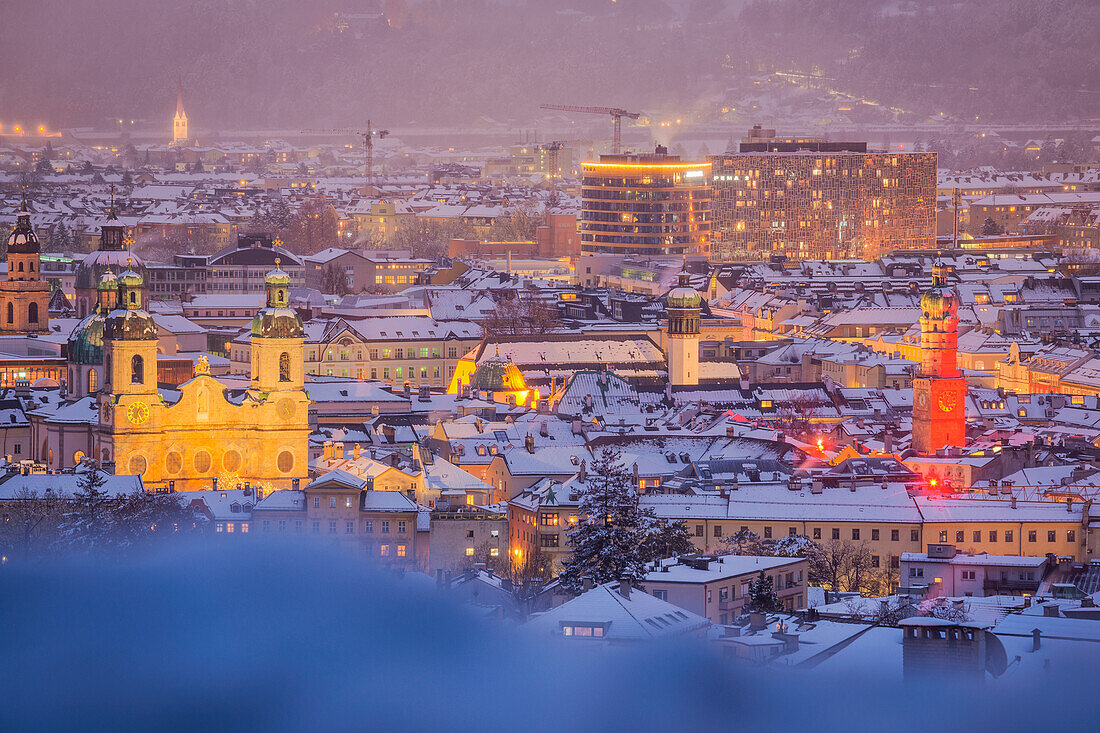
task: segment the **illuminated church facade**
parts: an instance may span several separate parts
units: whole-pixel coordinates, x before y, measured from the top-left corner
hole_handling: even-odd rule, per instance
[[[934,266],[932,288],[921,297],[921,365],[919,374],[913,381],[913,449],[922,454],[933,454],[940,449],[949,446],[964,446],[966,419],[965,414],[966,380],[958,368],[957,352],[958,342],[958,294],[947,285],[947,268],[938,261]]]
[[[176,387],[162,390],[157,383],[157,327],[143,305],[144,285],[140,274],[130,269],[116,276],[108,270],[100,280],[96,313],[82,320],[69,340],[69,399],[62,404],[31,413],[32,445],[37,449],[35,459],[54,471],[90,459],[117,474],[141,475],[147,488],[181,491],[235,486],[246,481],[264,491],[295,487],[308,475],[309,399],[304,389],[303,356],[304,327],[289,303],[290,276],[277,267],[265,277],[266,306],[256,314],[251,327],[252,370],[247,386],[223,383],[211,375],[204,359],[196,365],[193,378]]]

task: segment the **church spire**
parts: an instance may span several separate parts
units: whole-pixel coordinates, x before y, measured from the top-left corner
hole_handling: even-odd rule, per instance
[[[182,90],[182,78],[180,78],[178,82],[177,100],[176,113],[175,112],[177,118],[185,118],[186,116],[184,109]]]

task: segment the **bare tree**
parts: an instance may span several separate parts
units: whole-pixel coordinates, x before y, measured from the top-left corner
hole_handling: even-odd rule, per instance
[[[487,336],[492,337],[519,335],[543,334],[557,329],[560,324],[557,310],[533,297],[525,297],[520,295],[506,294],[486,316],[481,322]]]

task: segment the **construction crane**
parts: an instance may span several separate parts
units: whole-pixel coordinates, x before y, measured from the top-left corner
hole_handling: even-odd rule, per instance
[[[346,129],[312,129],[302,130],[300,134],[345,135],[357,135],[363,137],[365,152],[365,175],[366,187],[363,195],[372,195],[374,186],[373,151],[375,135],[382,140],[390,134],[390,130],[378,130],[374,129],[370,120],[368,120],[366,130]]]
[[[621,127],[623,118],[636,119],[641,118],[641,113],[630,112],[620,108],[597,107],[566,105],[543,104],[540,109],[591,114],[603,114],[610,115],[613,121],[613,154],[619,154],[621,146]]]

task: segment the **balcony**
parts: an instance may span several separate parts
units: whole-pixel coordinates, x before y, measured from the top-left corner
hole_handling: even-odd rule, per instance
[[[724,599],[719,601],[719,611],[725,611],[738,610],[743,603],[743,599],[740,598],[736,599]]]
[[[1019,593],[1035,593],[1038,589],[1040,583],[1036,580],[1025,580],[1011,579],[1007,580],[987,578],[983,583],[983,589],[986,593],[1007,594],[1009,595]]]

